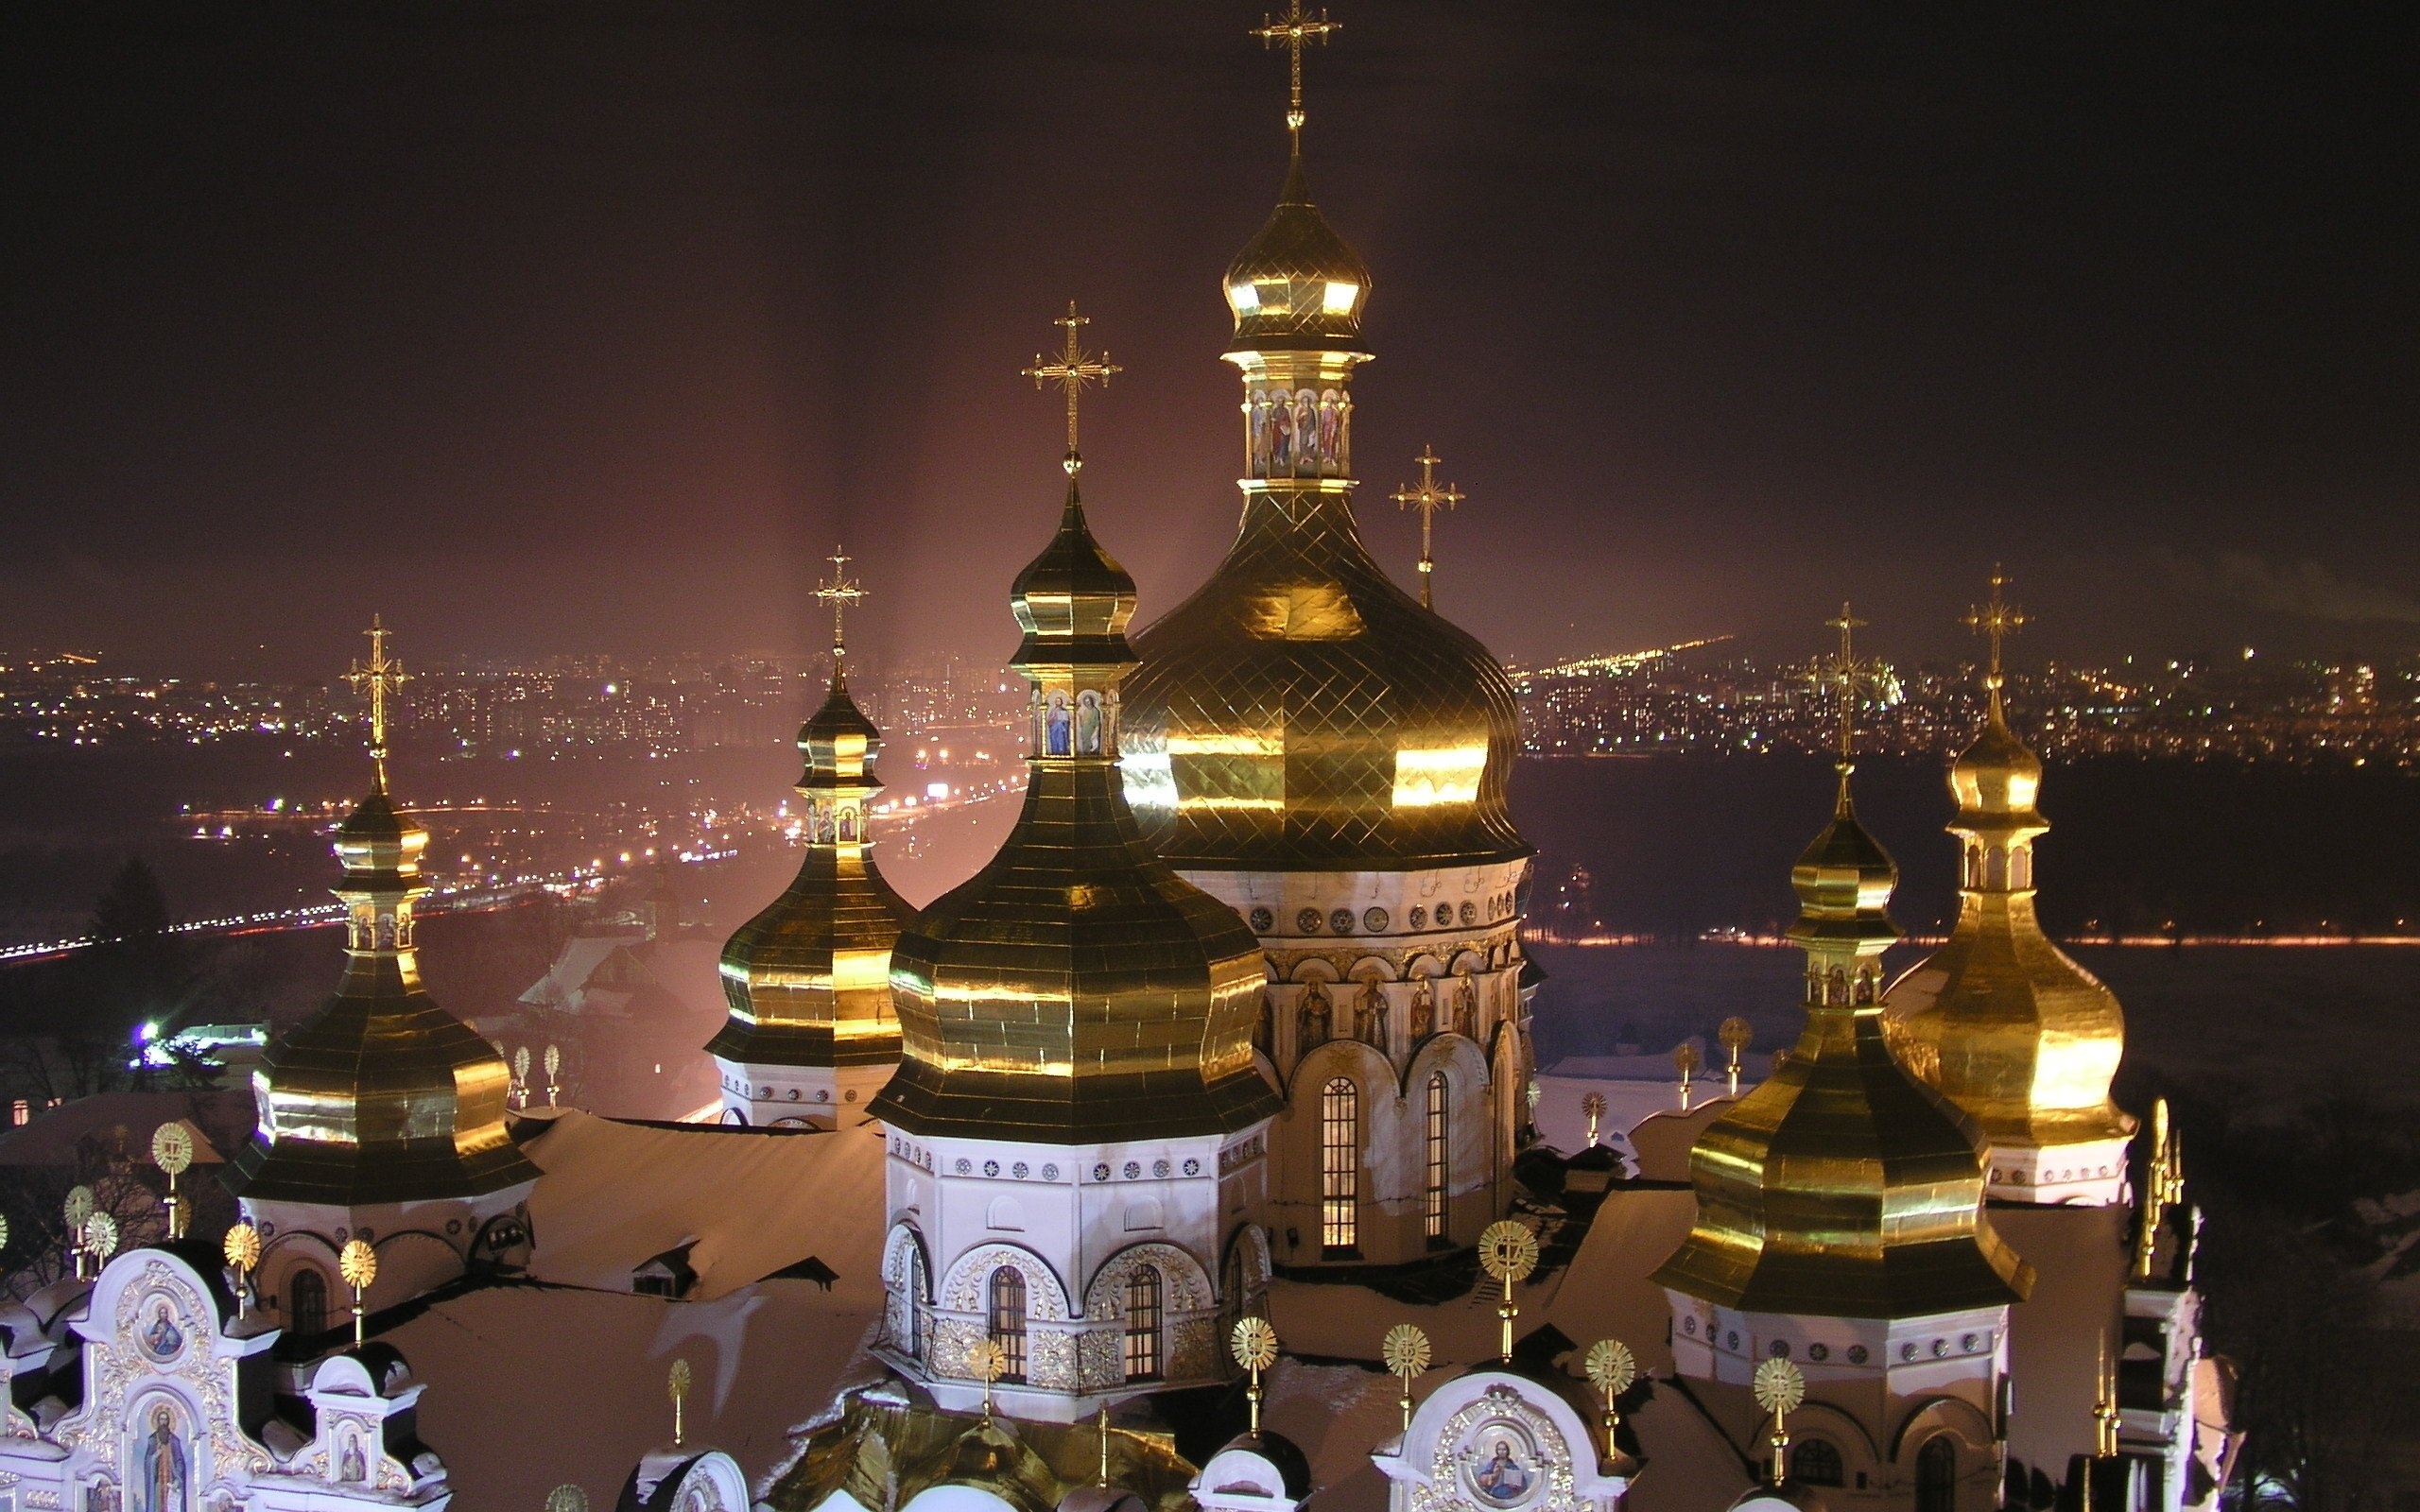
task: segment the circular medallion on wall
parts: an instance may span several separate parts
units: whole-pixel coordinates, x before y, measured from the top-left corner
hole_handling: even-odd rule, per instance
[[[1255,934],[1266,935],[1272,931],[1274,922],[1272,912],[1266,907],[1255,907],[1250,913],[1250,925]]]
[[[983,1174],[988,1177],[995,1177],[999,1175],[1000,1167],[996,1160],[986,1160],[983,1166]]]
[[[1535,1439],[1526,1425],[1507,1418],[1490,1418],[1467,1430],[1453,1449],[1452,1460],[1461,1467],[1461,1478],[1473,1503],[1493,1508],[1514,1508],[1531,1503],[1547,1489],[1548,1476]]]
[[[1019,1161],[1013,1164],[1011,1168],[1011,1175],[1013,1178],[1021,1180],[1026,1179],[1029,1173],[1029,1168],[1027,1162]]]
[[[1200,1175],[1201,1170],[1201,1161],[1197,1159],[1187,1159],[1184,1163],[1184,1173],[1188,1177]]]
[[[1870,1354],[1863,1345],[1851,1345],[1847,1351],[1847,1358],[1852,1365],[1862,1365],[1866,1363]]]
[[[970,1160],[962,1157],[956,1160],[954,1168],[956,1174],[962,1176],[970,1174],[972,1167]]]
[[[1382,933],[1386,931],[1390,922],[1390,917],[1386,909],[1379,907],[1372,907],[1365,910],[1362,917],[1362,923],[1365,930],[1371,933]]]
[[[1321,928],[1322,917],[1318,909],[1310,907],[1305,907],[1298,911],[1295,920],[1299,934],[1317,934]]]
[[[1095,1165],[1093,1178],[1097,1181],[1106,1181],[1110,1179],[1111,1172],[1110,1166],[1104,1163]]]
[[[1354,917],[1350,909],[1339,908],[1332,911],[1328,919],[1329,927],[1335,934],[1347,935],[1352,932],[1354,925]]]
[[[1425,906],[1414,904],[1409,913],[1409,927],[1415,931],[1423,929],[1426,921],[1426,911]]]
[[[1474,925],[1477,921],[1477,910],[1474,903],[1466,900],[1460,906],[1460,921],[1466,926]]]
[[[1820,1363],[1828,1359],[1829,1350],[1826,1345],[1820,1343],[1810,1344],[1807,1352],[1808,1358],[1812,1361]]]
[[[1054,1163],[1046,1163],[1042,1173],[1044,1180],[1054,1182],[1060,1178],[1060,1168]],[[1107,1175],[1104,1167],[1102,1174]]]
[[[1166,1160],[1159,1160],[1153,1163],[1153,1177],[1163,1178],[1167,1177],[1170,1175],[1171,1169],[1170,1162]]]
[[[1126,1178],[1131,1180],[1139,1178],[1141,1175],[1141,1166],[1139,1162],[1131,1160],[1124,1163],[1123,1174]]]

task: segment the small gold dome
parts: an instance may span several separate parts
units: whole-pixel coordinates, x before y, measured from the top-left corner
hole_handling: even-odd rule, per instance
[[[2034,909],[2033,844],[2050,827],[2035,809],[2043,764],[2007,727],[1995,688],[1984,730],[1952,765],[1949,781],[1959,812],[1948,829],[1962,838],[1962,911],[1946,943],[1893,985],[1886,999],[1892,1046],[1912,1070],[1972,1117],[1996,1151],[2033,1152],[2124,1138],[2133,1124],[2107,1095],[2123,1052],[2124,1016],[2115,994],[2044,935]]]
[[[353,1206],[478,1195],[534,1178],[538,1172],[512,1143],[503,1124],[510,1074],[490,1043],[430,999],[421,987],[412,935],[412,903],[423,892],[418,861],[428,841],[427,832],[395,809],[380,783],[337,829],[335,848],[346,869],[336,894],[350,905],[346,972],[337,993],[316,1016],[270,1044],[253,1079],[260,1125],[233,1161],[228,1184],[237,1195],[252,1199]]]
[[[1257,941],[1232,909],[1183,880],[1143,842],[1120,785],[1116,765],[1120,681],[1135,662],[1122,631],[1134,608],[1132,581],[1095,541],[1072,484],[1058,534],[1016,580],[1014,612],[1026,634],[1014,663],[1033,685],[1032,748],[1025,804],[1011,833],[986,868],[928,907],[893,947],[890,986],[905,1041],[903,1064],[873,1106],[876,1116],[919,1135],[942,1132],[1074,1143],[1232,1131],[1269,1116],[1277,1101],[1253,1066],[1249,1039],[1264,977]]]
[[[1361,318],[1370,288],[1370,271],[1358,254],[1327,224],[1310,198],[1300,152],[1292,158],[1279,202],[1266,224],[1230,264],[1223,289],[1236,324],[1231,352],[1352,350],[1361,341]]]
[[[1658,1283],[1719,1305],[1760,1313],[1879,1319],[1924,1315],[2021,1299],[2031,1289],[2031,1272],[2000,1239],[1983,1210],[1984,1174],[1972,1124],[1893,1058],[1883,1035],[1876,980],[1880,954],[1898,934],[1885,913],[1896,867],[1855,817],[1844,767],[1835,818],[1792,871],[1803,912],[1790,933],[1806,952],[1806,1027],[1788,1058],[1702,1134],[1689,1158],[1699,1213],[1690,1235],[1654,1275]]]
[[[804,802],[807,845],[795,878],[785,892],[731,936],[718,965],[730,1016],[705,1049],[722,1059],[749,1064],[819,1067],[882,1063],[897,1057],[900,1036],[890,1005],[889,974],[891,948],[915,913],[882,876],[872,854],[867,800],[882,787],[872,764],[880,747],[880,732],[855,704],[838,661],[826,700],[801,729],[797,742],[807,762],[796,788]]]

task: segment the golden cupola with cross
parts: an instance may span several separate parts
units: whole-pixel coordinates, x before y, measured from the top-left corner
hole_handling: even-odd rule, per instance
[[[1138,817],[1159,852],[1182,868],[1399,868],[1520,858],[1529,853],[1506,808],[1507,783],[1517,743],[1517,712],[1509,678],[1481,643],[1403,591],[1368,554],[1353,516],[1355,375],[1371,358],[1361,330],[1372,278],[1361,257],[1331,228],[1310,195],[1302,147],[1302,52],[1339,28],[1297,6],[1253,34],[1290,53],[1289,160],[1278,206],[1228,268],[1224,285],[1234,334],[1224,356],[1240,373],[1241,525],[1224,559],[1198,592],[1137,637],[1143,665],[1127,691],[1127,783]]]
[[[253,1076],[257,1130],[233,1161],[226,1183],[266,1231],[350,1232],[373,1241],[388,1222],[432,1204],[462,1205],[445,1231],[451,1258],[430,1246],[392,1271],[388,1286],[436,1282],[473,1250],[485,1220],[511,1211],[539,1173],[512,1141],[504,1123],[510,1074],[493,1045],[433,1001],[423,988],[418,963],[415,908],[428,889],[420,869],[429,833],[391,802],[386,772],[389,700],[406,675],[388,651],[388,630],[373,624],[371,659],[351,673],[370,704],[372,788],[336,831],[335,849],[344,869],[335,894],[345,903],[345,973],[335,996],[314,1016],[271,1042]],[[272,1293],[279,1268],[292,1262],[273,1234],[263,1282]],[[408,1225],[434,1231],[434,1218]]]
[[[732,936],[720,957],[720,974],[731,1015],[706,1047],[720,1074],[724,1122],[763,1126],[847,1127],[865,1121],[871,1101],[898,1063],[901,1034],[891,1007],[889,975],[893,943],[915,914],[877,869],[870,826],[872,799],[882,787],[873,768],[881,733],[857,707],[848,688],[843,614],[864,593],[847,574],[848,556],[835,550],[833,577],[816,591],[833,611],[832,676],[826,698],[798,731],[805,767],[797,784],[804,853],[790,887]]]
[[[1067,401],[1066,495],[1056,534],[1014,580],[1011,603],[1023,637],[1011,664],[1030,684],[1030,749],[1025,804],[1006,843],[977,875],[933,902],[900,937],[892,954],[892,997],[904,1038],[904,1062],[875,1105],[878,1117],[916,1136],[967,1135],[1067,1143],[1222,1133],[1266,1119],[1275,1101],[1253,1064],[1250,1039],[1262,974],[1256,943],[1232,910],[1179,877],[1142,839],[1118,779],[1122,684],[1136,663],[1124,633],[1136,606],[1133,580],[1094,537],[1080,495],[1075,409],[1080,389],[1120,370],[1078,346],[1081,319],[1070,306],[1063,356],[1036,362],[1027,375],[1065,388]]]
[[[2034,842],[2050,828],[2036,807],[2044,765],[2008,726],[2003,696],[2002,642],[2026,617],[2003,597],[2004,578],[1995,572],[1989,602],[1971,610],[1967,623],[1990,641],[1984,727],[1953,764],[1948,779],[1958,810],[1949,829],[1961,843],[1961,911],[1948,941],[1890,988],[1884,1021],[1899,1058],[1976,1121],[1987,1143],[1989,1194],[2015,1202],[2107,1204],[2121,1201],[2132,1121],[2110,1101],[2109,1090],[2123,1052],[2124,1018],[2116,995],[2045,936],[2035,912]]]
[[[1791,875],[1802,911],[1789,934],[1805,953],[1806,1029],[1775,1071],[1703,1131],[1690,1154],[1699,1211],[1691,1233],[1654,1277],[1674,1298],[1676,1357],[1696,1373],[1725,1376],[1751,1368],[1812,1318],[1866,1320],[1880,1329],[1910,1320],[2003,1307],[2031,1289],[2031,1272],[2000,1240],[1983,1211],[1983,1172],[1972,1124],[1892,1056],[1881,1023],[1881,954],[1899,937],[1886,912],[1897,877],[1896,866],[1857,817],[1851,793],[1851,707],[1871,667],[1855,659],[1847,607],[1842,608],[1840,652],[1823,669],[1842,708],[1838,795],[1832,821],[1800,857]],[[1887,1366],[1899,1340],[1854,1340],[1860,1360]],[[1964,1333],[1970,1354],[1988,1329]]]

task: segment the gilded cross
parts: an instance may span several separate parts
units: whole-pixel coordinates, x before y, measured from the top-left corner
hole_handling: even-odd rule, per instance
[[[837,544],[835,553],[826,558],[835,566],[835,572],[828,581],[821,582],[813,594],[830,607],[833,617],[833,644],[836,661],[844,654],[843,617],[845,609],[862,600],[865,594],[860,584],[845,575],[845,564],[852,559]]]
[[[1290,81],[1289,109],[1287,119],[1297,151],[1304,119],[1302,78],[1302,59],[1305,43],[1315,41],[1324,44],[1327,36],[1340,29],[1340,24],[1329,20],[1323,8],[1316,18],[1305,15],[1299,0],[1289,0],[1289,11],[1283,17],[1273,18],[1265,12],[1263,26],[1247,33],[1263,41],[1265,49],[1282,43],[1288,48]]]
[[[385,789],[385,761],[387,754],[387,698],[409,679],[399,661],[387,655],[388,631],[378,615],[373,614],[373,626],[364,632],[372,642],[369,662],[354,662],[346,679],[369,699],[371,715],[370,750],[376,767],[378,787]]]
[[[1859,661],[1854,651],[1853,631],[1867,623],[1855,617],[1848,602],[1844,601],[1837,617],[1824,623],[1839,631],[1840,643],[1836,656],[1819,660],[1814,676],[1818,685],[1832,691],[1840,701],[1840,725],[1837,762],[1844,780],[1854,757],[1854,716],[1858,695],[1877,685],[1881,669],[1877,662]]]
[[[1062,386],[1066,398],[1067,449],[1064,465],[1071,477],[1081,466],[1078,446],[1079,397],[1084,385],[1098,380],[1105,388],[1111,376],[1124,369],[1111,363],[1105,350],[1097,358],[1083,352],[1080,345],[1080,328],[1091,320],[1078,313],[1076,303],[1071,300],[1066,315],[1053,321],[1066,329],[1063,352],[1058,361],[1047,362],[1037,352],[1033,365],[1020,373],[1034,380],[1037,391],[1049,382]]]
[[[1421,481],[1417,488],[1400,487],[1391,497],[1403,508],[1415,508],[1420,512],[1422,529],[1419,571],[1422,607],[1433,609],[1432,582],[1433,569],[1432,541],[1432,516],[1441,508],[1449,510],[1468,497],[1449,482],[1441,488],[1433,478],[1433,468],[1440,460],[1426,445],[1416,460],[1422,468]]]
[[[2017,607],[2004,602],[2003,590],[2009,579],[1996,563],[1990,580],[1990,597],[1986,604],[1970,608],[1962,622],[1970,630],[1987,636],[1989,644],[1989,663],[1985,683],[1996,710],[2003,682],[2002,664],[2003,641],[2006,636],[2016,632],[2029,623],[2029,617]]]

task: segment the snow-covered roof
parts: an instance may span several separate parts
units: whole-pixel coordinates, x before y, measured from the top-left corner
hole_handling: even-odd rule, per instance
[[[880,1309],[879,1264],[885,1207],[882,1132],[877,1125],[836,1132],[759,1131],[706,1125],[676,1127],[625,1124],[568,1109],[524,1148],[544,1174],[529,1200],[536,1248],[530,1270],[532,1280],[626,1292],[631,1271],[662,1253],[689,1243],[685,1260],[698,1275],[690,1300],[709,1303],[813,1255],[835,1272],[833,1305]]]

